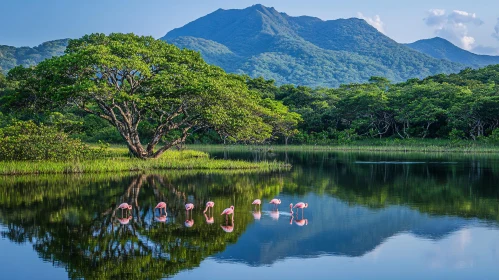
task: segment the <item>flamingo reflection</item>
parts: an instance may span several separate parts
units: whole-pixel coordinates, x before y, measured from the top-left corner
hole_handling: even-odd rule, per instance
[[[186,220],[184,224],[185,224],[185,226],[189,228],[193,226],[194,224],[194,220],[192,219],[188,220]]]
[[[228,223],[228,220],[227,220],[225,225],[221,225],[221,227],[224,231],[228,233],[233,232],[234,228],[234,218],[233,220],[232,218],[230,226]]]
[[[257,210],[259,211],[256,211],[252,212],[253,216],[255,220],[260,220],[261,218],[261,211]]]
[[[277,210],[273,210],[275,211],[272,211],[269,213],[270,217],[274,220],[278,220],[280,215],[279,211]]]
[[[129,223],[132,218],[132,216],[128,216],[127,218],[117,218],[117,219],[121,225],[125,225]]]
[[[166,222],[167,220],[167,215],[165,214],[166,215],[156,216],[155,219],[156,221],[161,222]]]
[[[204,214],[205,218],[207,224],[212,224],[214,223],[214,219],[212,215],[210,218],[207,214]]]
[[[301,226],[308,225],[308,219],[303,219],[299,220],[295,219],[294,222],[296,225]]]

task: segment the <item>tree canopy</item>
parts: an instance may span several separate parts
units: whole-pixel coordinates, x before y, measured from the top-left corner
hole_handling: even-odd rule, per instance
[[[238,140],[257,142],[270,138],[273,127],[264,121],[269,112],[262,104],[261,97],[257,92],[248,90],[244,77],[225,73],[222,69],[205,63],[198,52],[182,49],[150,37],[138,36],[131,34],[91,34],[76,40],[70,40],[64,56],[46,60],[33,68],[18,67],[8,72],[11,79],[19,83],[17,94],[23,100],[32,100],[44,107],[58,108],[71,105],[105,120],[117,129],[134,156],[141,158],[155,158],[173,146],[181,144],[192,131],[209,128],[222,132]],[[144,139],[139,134],[139,125],[145,121],[149,124],[149,136],[147,145],[142,143]]]

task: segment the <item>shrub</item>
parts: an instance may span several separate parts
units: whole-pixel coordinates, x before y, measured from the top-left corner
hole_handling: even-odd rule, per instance
[[[22,121],[16,121],[10,125],[0,129],[0,160],[69,160],[82,158],[92,152],[90,149],[78,139],[70,139],[66,133],[60,131],[54,127],[41,125],[37,125],[31,121],[24,122]]]

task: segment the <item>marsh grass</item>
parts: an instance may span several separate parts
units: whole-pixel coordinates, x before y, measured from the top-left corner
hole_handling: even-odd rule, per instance
[[[70,162],[46,161],[0,161],[0,175],[42,174],[62,174],[85,173],[124,172],[130,172],[158,170],[248,170],[271,171],[277,171],[289,169],[290,165],[276,161],[272,162],[251,162],[236,160],[226,160],[210,159],[208,154],[204,152],[191,150],[181,151],[171,151],[167,152],[159,159],[144,160],[127,157],[123,153],[126,148],[118,147],[113,147],[101,158],[92,160],[74,161]]]
[[[383,139],[381,140],[361,140],[352,142],[347,144],[327,145],[253,145],[188,145],[189,149],[208,151],[217,151],[227,149],[237,151],[262,151],[266,152],[281,151],[333,151],[376,152],[406,152],[429,153],[466,153],[470,154],[477,153],[499,153],[499,144],[482,141],[470,141],[464,140],[458,141],[435,139],[418,140],[412,139],[408,140],[392,139]]]

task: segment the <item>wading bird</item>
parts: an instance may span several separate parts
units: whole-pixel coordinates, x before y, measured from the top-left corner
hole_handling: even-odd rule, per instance
[[[281,204],[281,200],[279,199],[273,198],[275,199],[272,199],[269,203],[274,205],[275,209],[276,209],[279,207],[277,206]]]
[[[234,206],[230,206],[230,208],[226,208],[221,214],[222,215],[226,215],[226,222],[228,219],[228,215],[232,215],[232,220],[233,218],[234,210]]]
[[[160,213],[160,215],[162,214],[162,210],[163,208],[166,216],[166,203],[164,202],[159,202],[155,208],[155,209],[159,209]]]
[[[213,201],[209,201],[206,203],[206,207],[204,211],[202,212],[205,213],[207,212],[210,207],[212,210],[215,204]]]
[[[127,203],[123,203],[119,205],[118,208],[122,210],[122,217],[123,215],[123,210],[125,209],[127,210],[127,214],[132,208],[132,205],[130,205]]]
[[[158,217],[155,217],[155,220],[159,222],[166,222],[167,220],[167,215],[165,214],[166,215],[162,215]]]
[[[188,214],[190,209],[191,212],[191,220],[192,218],[192,211],[194,207],[195,206],[191,203],[189,203],[185,204],[185,206],[187,219],[189,218]]]
[[[308,208],[308,203],[298,202],[300,203],[295,204],[293,208],[297,208],[302,209],[302,216],[303,218],[303,214],[304,208]],[[293,204],[289,205],[292,206],[292,205]]]
[[[127,217],[129,218],[118,218],[118,220],[121,225],[125,225],[129,223],[129,222],[132,218],[132,216]]]
[[[252,205],[255,205],[255,211],[256,209],[257,205],[259,208],[261,204],[261,200],[259,199],[255,199],[252,203]]]

